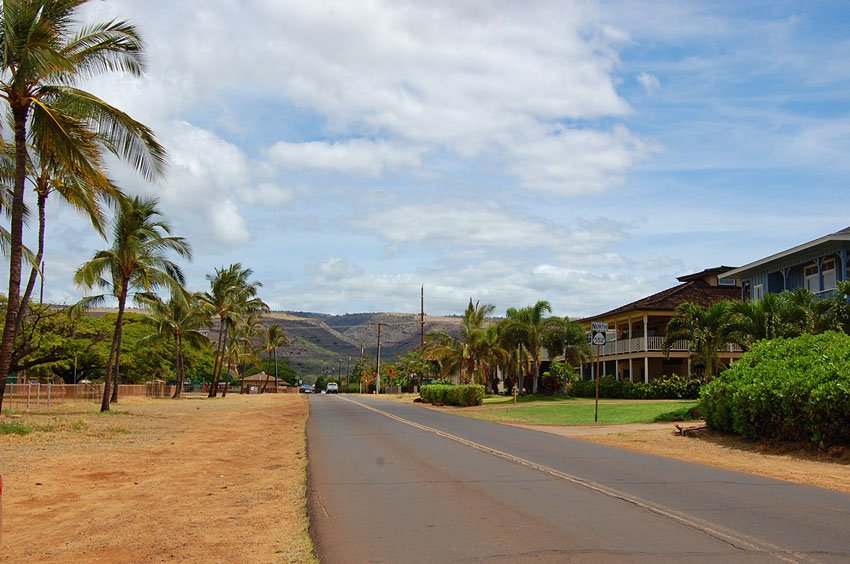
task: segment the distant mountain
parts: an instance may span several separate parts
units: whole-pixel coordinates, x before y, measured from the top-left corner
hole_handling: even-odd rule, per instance
[[[286,358],[298,374],[313,375],[329,371],[334,373],[343,372],[354,365],[361,354],[370,359],[375,358],[377,343],[377,324],[381,323],[381,357],[383,362],[392,362],[405,353],[420,347],[420,318],[418,314],[391,313],[362,313],[339,315],[305,312],[272,312],[263,318],[266,323],[276,322],[283,327],[294,344],[279,349],[279,355]],[[459,335],[461,318],[424,316],[424,334],[434,331],[445,331],[455,336]]]
[[[265,324],[277,323],[283,327],[293,344],[278,349],[278,357],[286,359],[300,376],[316,376],[328,371],[337,373],[354,367],[361,353],[370,360],[375,358],[377,342],[377,324],[381,323],[381,362],[393,362],[401,355],[420,346],[420,314],[390,313],[361,313],[337,315],[309,312],[296,312],[284,311],[269,313],[262,318]],[[426,315],[424,319],[424,331],[426,335],[432,331],[444,331],[454,336],[459,336],[462,318],[455,316],[438,317]],[[115,308],[91,308],[88,314],[97,317],[116,312]],[[210,333],[210,338],[215,340],[218,323]],[[132,309],[139,314],[145,310]]]

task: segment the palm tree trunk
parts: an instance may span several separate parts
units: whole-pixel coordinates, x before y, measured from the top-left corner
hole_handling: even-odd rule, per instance
[[[20,292],[22,269],[24,209],[24,197],[27,155],[26,142],[26,123],[28,111],[28,103],[18,100],[10,100],[14,121],[15,150],[16,154],[15,178],[11,210],[9,262],[9,278],[6,315],[0,349],[0,411],[2,411],[2,403],[6,385],[6,381],[11,363],[20,304]]]
[[[532,394],[535,395],[538,393],[538,381],[540,377],[540,365],[539,360],[535,356],[533,366],[534,366],[533,371],[534,373],[532,387]]]
[[[182,352],[181,343],[179,335],[175,335],[174,339],[175,341],[175,369],[177,380],[175,387],[175,390],[172,396],[172,399],[180,398],[182,390],[183,377],[182,372]]]
[[[219,338],[218,339],[216,355],[214,365],[212,383],[211,381],[208,397],[212,398],[217,396],[217,390],[220,374],[224,360],[224,343],[226,339],[227,329],[223,318],[220,318]]]
[[[120,366],[121,344],[123,333],[123,325],[121,333],[119,337],[118,349],[116,353],[114,373],[113,374],[113,382],[114,382],[111,395],[111,403],[117,403],[118,401],[120,380]]]
[[[41,265],[44,252],[44,240],[46,221],[46,206],[47,192],[42,185],[38,191],[38,215],[39,223],[37,252],[34,265]],[[38,268],[34,266],[31,270],[27,284],[21,299],[18,318],[16,324],[16,335],[20,333],[23,319],[27,312],[32,292],[38,277]]]
[[[115,363],[118,356],[121,340],[124,313],[126,298],[126,290],[127,282],[122,280],[122,284],[118,298],[118,310],[110,353],[107,363],[107,367],[104,385],[104,390],[101,408],[101,412],[105,412],[110,410],[111,388]]]
[[[274,369],[275,389],[275,393],[277,393],[279,389],[278,384],[279,386],[278,377],[278,369],[276,355],[276,348],[274,348],[272,352],[274,361]]]

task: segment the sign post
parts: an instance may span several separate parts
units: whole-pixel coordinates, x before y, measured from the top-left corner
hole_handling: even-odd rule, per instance
[[[607,338],[608,324],[603,322],[591,322],[591,343],[596,346],[596,356],[595,393],[595,408],[594,421],[598,423],[598,403],[599,395],[600,373],[600,367],[601,347],[606,344]]]

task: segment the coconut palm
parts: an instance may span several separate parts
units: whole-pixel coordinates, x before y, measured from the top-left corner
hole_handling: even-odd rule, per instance
[[[209,340],[203,330],[211,326],[209,317],[201,308],[196,297],[180,289],[173,291],[169,300],[165,302],[155,294],[140,295],[139,302],[149,308],[150,314],[144,321],[153,327],[154,333],[143,339],[162,339],[171,341],[173,344],[176,385],[172,398],[177,398],[181,396],[185,374],[184,357],[183,353],[185,346],[200,348],[209,345]]]
[[[74,86],[80,80],[108,71],[115,71],[139,75],[142,71],[142,43],[134,26],[124,21],[112,21],[88,25],[74,32],[73,27],[79,8],[89,0],[4,0],[0,14],[0,50],[3,56],[0,71],[0,96],[7,104],[14,135],[14,179],[10,207],[8,304],[0,348],[0,403],[4,391],[19,314],[22,267],[25,196],[29,142],[35,152],[71,174],[94,178],[99,174],[100,154],[104,148],[120,156],[150,180],[161,172],[165,154],[149,129],[99,98]]]
[[[681,340],[689,340],[692,358],[697,366],[701,367],[705,379],[709,380],[715,377],[720,369],[719,351],[727,347],[731,340],[731,331],[729,309],[729,302],[716,302],[706,307],[687,302],[679,305],[676,309],[674,317],[668,322],[665,336],[662,345],[665,352],[669,352],[675,342]]]
[[[217,317],[219,322],[219,328],[212,379],[209,393],[209,397],[215,397],[225,358],[225,350],[229,342],[228,337],[236,327],[240,318],[253,312],[268,311],[268,306],[257,297],[258,288],[263,285],[259,282],[249,280],[253,272],[247,268],[243,268],[239,263],[216,269],[215,274],[206,276],[210,283],[210,291],[198,296],[205,303],[210,314]]]
[[[475,381],[476,377],[481,378],[483,373],[481,369],[480,363],[486,349],[486,345],[482,338],[482,333],[485,329],[486,318],[496,307],[491,304],[481,304],[477,301],[473,304],[471,297],[462,319],[460,339],[456,339],[444,332],[432,332],[426,340],[425,357],[430,360],[437,360],[440,364],[442,377],[447,377],[455,373],[459,373],[459,381],[463,383]]]
[[[74,279],[77,284],[90,288],[97,286],[107,289],[118,301],[118,311],[110,354],[107,364],[103,399],[101,411],[109,411],[110,389],[119,359],[124,311],[130,291],[134,289],[147,292],[163,287],[178,289],[183,283],[184,278],[180,267],[165,256],[170,251],[181,257],[191,258],[190,245],[181,237],[170,236],[171,227],[161,217],[156,199],[135,197],[122,199],[112,230],[113,245],[108,249],[99,251],[75,273]],[[104,299],[104,295],[87,298],[88,303],[95,303]],[[117,376],[112,395],[117,400]]]
[[[268,358],[272,360],[274,364],[274,376],[275,388],[277,391],[278,383],[278,373],[277,360],[276,356],[278,347],[285,346],[291,343],[282,326],[277,323],[272,323],[267,327],[263,336],[263,343],[262,347]],[[264,393],[268,382],[268,375],[260,392]]]
[[[517,343],[525,349],[532,362],[533,379],[532,386],[532,394],[537,393],[540,376],[540,362],[544,336],[549,330],[551,323],[544,315],[552,312],[551,304],[545,300],[540,300],[533,305],[519,309],[511,308],[507,310],[502,331],[506,339]]]

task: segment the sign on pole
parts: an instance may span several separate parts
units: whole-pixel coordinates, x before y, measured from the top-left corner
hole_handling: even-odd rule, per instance
[[[606,344],[607,340],[608,324],[600,322],[591,322],[591,344],[599,346]]]
[[[591,343],[596,346],[596,352],[597,360],[596,364],[595,385],[596,390],[595,397],[595,410],[594,421],[598,423],[598,406],[599,392],[600,370],[599,371],[601,346],[606,344],[607,338],[608,324],[604,322],[591,322]]]

